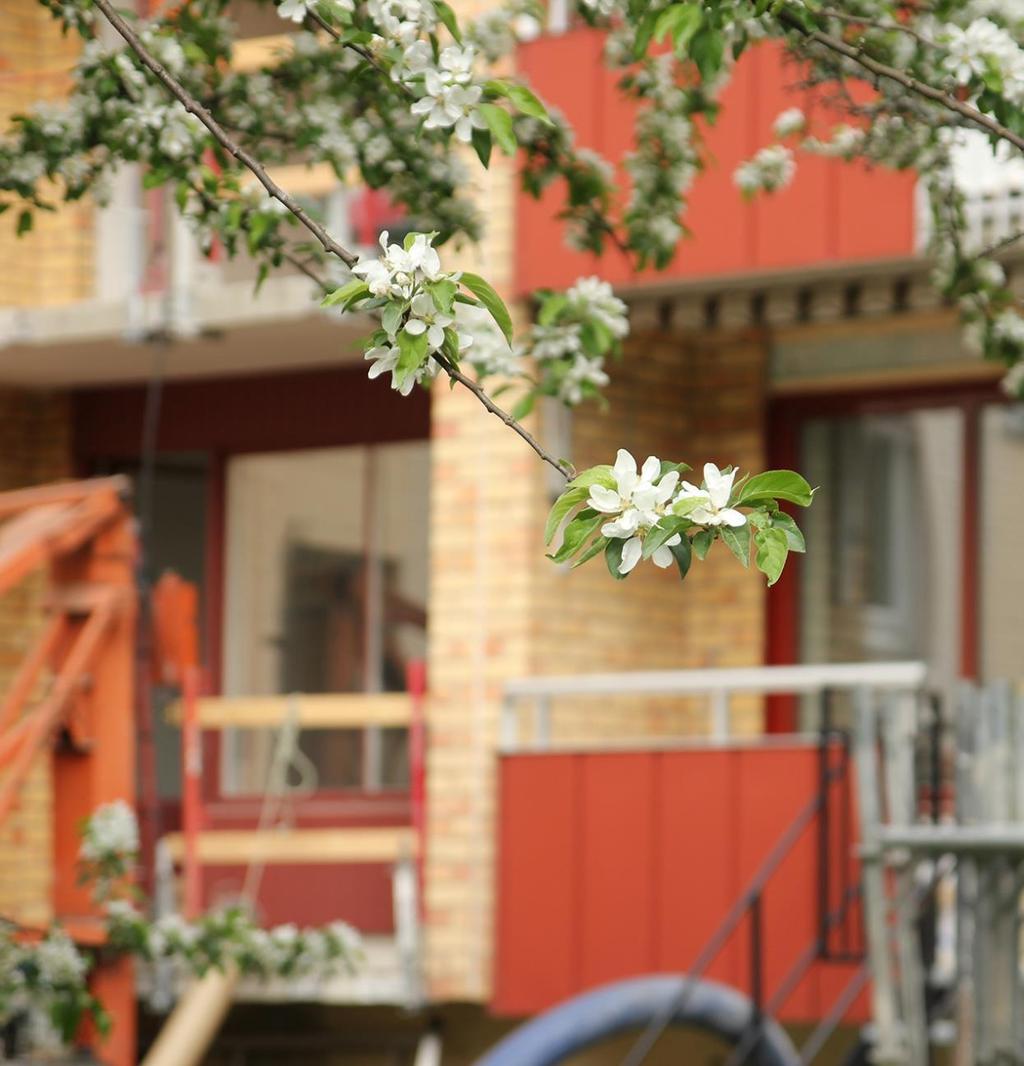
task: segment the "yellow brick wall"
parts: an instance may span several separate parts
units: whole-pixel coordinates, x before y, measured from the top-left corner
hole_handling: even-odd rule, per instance
[[[18,239],[14,233],[19,210],[14,208],[0,215],[0,306],[33,306],[67,303],[92,295],[94,282],[93,239],[93,208],[84,202],[52,212],[36,212],[34,230]],[[35,0],[5,0],[0,5],[0,131],[7,128],[11,115],[29,110],[35,102],[60,99],[69,88],[68,72],[79,50],[74,35],[62,36],[52,16]]]
[[[43,755],[33,767],[17,808],[0,827],[0,915],[30,925],[44,924],[50,917],[51,879],[51,789],[49,757]],[[70,475],[70,425],[66,396],[0,389],[0,491],[34,485]],[[45,583],[41,575],[34,575],[0,597],[0,695],[5,693],[13,674],[42,624]]]
[[[431,674],[428,889],[428,960],[433,996],[443,999],[486,999],[491,971],[496,753],[502,684],[511,677],[543,674],[758,664],[763,658],[764,579],[744,569],[720,546],[680,584],[676,573],[644,565],[624,583],[613,582],[600,558],[570,573],[545,560],[541,533],[550,497],[546,470],[522,442],[483,411],[469,394],[439,386],[434,397],[434,456],[430,657]],[[627,447],[641,461],[650,453],[699,465],[708,459],[750,470],[763,469],[762,427],[766,344],[759,332],[694,337],[637,329],[629,342],[623,363],[613,365],[607,413],[587,404],[573,416],[573,460],[579,468],[613,460],[617,446]],[[670,699],[626,700],[557,701],[552,707],[555,738],[589,740],[703,733],[708,719],[702,704]],[[759,706],[736,700],[732,723],[735,731],[748,732],[760,727]]]
[[[719,543],[703,563],[695,559],[685,583],[680,583],[676,567],[663,571],[645,562],[624,582],[613,581],[600,557],[575,570],[560,569],[541,557],[539,527],[532,532],[538,594],[532,621],[532,673],[543,674],[752,665],[762,661],[764,580],[755,570],[745,571]],[[634,328],[622,363],[611,365],[607,412],[586,404],[573,417],[573,459],[578,469],[614,461],[616,448],[625,446],[641,464],[649,454],[693,465],[692,480],[699,482],[704,461],[737,465],[743,471],[763,469],[762,426],[765,343],[757,333],[695,337]],[[670,699],[565,699],[551,704],[553,735],[560,740],[706,733],[708,723],[706,701]],[[744,733],[760,725],[755,706],[736,701],[733,730]]]

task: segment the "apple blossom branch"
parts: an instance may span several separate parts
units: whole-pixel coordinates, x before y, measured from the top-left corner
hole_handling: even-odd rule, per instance
[[[836,37],[819,30],[809,28],[793,13],[784,9],[776,16],[783,25],[801,35],[806,40],[819,45],[852,61],[875,75],[900,85],[910,92],[930,100],[959,115],[970,123],[1012,144],[1024,152],[1024,139],[996,120],[941,89],[922,82],[903,71],[883,63],[866,54],[862,48],[851,45]]]
[[[149,70],[185,108],[199,119],[219,144],[234,158],[251,171],[267,192],[295,216],[313,235],[327,252],[334,254],[350,268],[358,262],[358,257],[337,243],[324,228],[307,214],[291,195],[274,181],[259,162],[233,139],[213,117],[167,70],[149,51],[140,38],[107,0],[94,0],[96,6]],[[524,440],[540,458],[569,480],[576,472],[568,461],[555,458],[514,418],[494,402],[480,385],[439,353],[434,353],[433,357],[449,377],[472,392],[489,413],[498,418]],[[284,258],[328,293],[332,287],[305,262],[291,252],[284,252]]]
[[[213,117],[167,70],[150,52],[140,38],[108,0],[93,0],[96,6],[146,67],[183,106],[203,124],[218,143],[234,158],[250,170],[271,197],[277,200],[295,216],[297,220],[309,230],[325,250],[333,254],[351,268],[359,258],[334,240],[324,227],[311,218],[292,196],[272,179],[262,165],[227,133]]]

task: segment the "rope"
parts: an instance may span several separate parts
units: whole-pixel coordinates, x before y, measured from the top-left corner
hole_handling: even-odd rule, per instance
[[[278,730],[273,754],[268,770],[257,827],[257,841],[270,829],[286,829],[292,824],[293,798],[298,795],[307,795],[316,790],[318,782],[317,769],[308,756],[299,747],[299,696],[293,693],[288,696],[286,718]],[[255,910],[266,865],[266,854],[259,855],[259,847],[248,864],[242,890],[242,901],[249,910]],[[295,785],[289,785],[290,771],[294,771],[299,779]]]

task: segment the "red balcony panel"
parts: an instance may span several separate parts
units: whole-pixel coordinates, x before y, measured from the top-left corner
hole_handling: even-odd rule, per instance
[[[320,926],[338,920],[347,921],[363,933],[370,935],[394,933],[390,864],[356,865],[301,864],[269,865],[264,869],[260,882],[257,910],[260,921],[267,925],[294,923],[300,926]],[[241,898],[247,870],[241,866],[211,866],[202,868],[203,905],[209,909],[237,902]]]
[[[744,202],[732,180],[735,167],[773,139],[772,122],[783,109],[797,105],[807,113],[816,133],[826,137],[839,118],[808,90],[799,87],[803,71],[772,42],[750,49],[740,60],[724,93],[718,122],[703,130],[709,167],[693,185],[684,219],[692,232],[666,271],[634,272],[619,251],[610,248],[601,259],[572,250],[565,241],[565,226],[556,217],[565,199],[557,181],[538,202],[522,194],[517,199],[516,280],[520,293],[539,287],[568,285],[579,275],[595,272],[622,286],[665,277],[691,278],[810,266],[829,262],[910,255],[914,247],[913,177],[798,153],[798,172],[791,186],[776,194]],[[635,108],[616,89],[617,75],[602,67],[602,35],[585,27],[556,37],[544,37],[519,49],[520,72],[549,103],[562,109],[575,126],[579,145],[595,149],[616,165],[633,146]]]
[[[500,765],[500,849],[496,920],[495,1011],[518,1015],[534,1013],[598,983],[645,973],[687,971],[792,820],[815,797],[819,773],[818,752],[804,745],[682,751],[507,755]],[[812,822],[770,880],[763,896],[765,991],[770,996],[805,949],[816,940],[818,917],[818,826]],[[850,963],[815,963],[781,1009],[784,1021],[808,1021],[822,1017],[854,970]],[[743,920],[707,974],[748,991],[750,966],[749,925]],[[838,802],[845,784],[833,785],[832,872],[849,862],[853,830],[842,836],[839,821],[850,814]],[[850,1017],[866,1017],[864,997]]]

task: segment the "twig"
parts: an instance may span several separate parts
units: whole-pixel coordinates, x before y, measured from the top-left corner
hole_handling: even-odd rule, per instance
[[[324,228],[307,214],[297,201],[270,177],[263,166],[248,152],[233,140],[212,116],[152,55],[135,32],[114,8],[109,0],[94,0],[96,6],[149,70],[188,111],[197,117],[221,146],[233,157],[249,169],[270,195],[284,205],[316,238],[325,250],[335,255],[350,267],[357,263],[358,257],[336,242]]]
[[[958,114],[972,124],[991,133],[1024,151],[1024,138],[984,113],[959,100],[949,93],[922,82],[900,70],[883,63],[869,56],[860,48],[850,45],[838,38],[818,30],[808,29],[796,15],[784,9],[776,16],[782,24],[798,33],[806,39],[850,60],[879,77],[899,84],[909,91],[932,101]]]
[[[460,383],[475,395],[489,412],[494,415],[523,439],[543,461],[549,464],[568,480],[572,479],[576,473],[575,468],[566,460],[559,460],[550,455],[528,431],[511,415],[495,404],[479,384],[464,374],[445,357],[438,352],[434,352],[433,357],[450,378]]]

